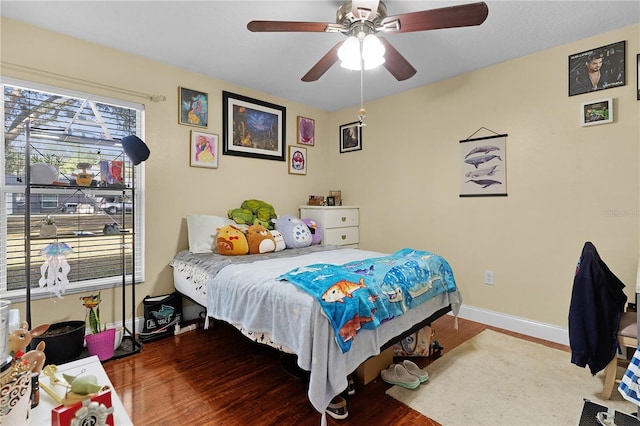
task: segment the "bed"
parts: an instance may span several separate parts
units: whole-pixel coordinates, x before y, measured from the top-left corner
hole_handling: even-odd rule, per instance
[[[305,271],[307,265],[337,265],[386,257],[384,253],[331,246],[313,246],[299,249],[288,249],[274,253],[240,256],[222,256],[216,253],[192,253],[187,250],[179,252],[171,262],[176,290],[206,308],[207,316],[232,324],[247,336],[283,351],[295,354],[300,368],[310,372],[308,398],[316,410],[323,414],[331,399],[347,388],[347,375],[353,372],[361,363],[450,311],[457,315],[462,299],[457,287],[438,293],[389,320],[383,321],[371,330],[363,328],[349,338],[350,347],[346,351],[337,342],[337,333],[321,304],[314,296],[288,280],[278,279],[293,271]]]

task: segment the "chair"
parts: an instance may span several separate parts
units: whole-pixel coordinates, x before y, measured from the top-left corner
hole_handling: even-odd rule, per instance
[[[622,312],[620,320],[620,325],[617,334],[618,341],[623,354],[627,360],[627,352],[626,348],[630,348],[634,350],[638,347],[638,337],[637,312]],[[615,355],[605,369],[605,379],[602,394],[602,398],[606,400],[610,400],[615,384],[621,382],[617,375],[619,357]]]

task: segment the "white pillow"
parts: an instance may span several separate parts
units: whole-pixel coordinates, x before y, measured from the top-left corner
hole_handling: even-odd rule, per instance
[[[211,253],[215,251],[214,243],[217,237],[217,228],[230,224],[234,226],[235,222],[233,220],[225,217],[202,215],[187,215],[187,220],[189,244],[189,251],[193,253]]]

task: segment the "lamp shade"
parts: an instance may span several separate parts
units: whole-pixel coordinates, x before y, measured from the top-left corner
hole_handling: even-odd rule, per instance
[[[341,61],[341,67],[352,70],[360,70],[364,61],[364,70],[370,70],[386,62],[384,56],[385,50],[384,46],[374,34],[368,34],[362,41],[362,53],[361,50],[361,43],[359,38],[355,36],[347,38],[338,51],[338,56]]]
[[[137,165],[146,160],[147,160],[150,154],[150,150],[147,146],[141,139],[134,135],[125,136],[121,141],[124,151],[127,156],[132,162],[135,165]]]
[[[358,38],[354,36],[351,36],[346,39],[338,51],[338,56],[341,61],[341,67],[352,70],[359,70],[361,65],[360,62],[360,44]]]

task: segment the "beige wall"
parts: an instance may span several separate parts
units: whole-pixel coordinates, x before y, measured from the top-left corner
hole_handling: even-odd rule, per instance
[[[330,189],[341,189],[347,203],[361,206],[361,248],[390,252],[405,247],[430,250],[445,256],[452,264],[467,305],[565,327],[575,263],[585,240],[592,240],[608,265],[632,288],[638,256],[639,216],[639,107],[635,94],[635,54],[639,49],[639,26],[632,27],[539,53],[366,104],[367,118],[362,151],[338,154],[337,126],[355,120],[358,105],[332,114],[223,82],[8,20],[2,19],[2,61],[145,93],[166,95],[167,102],[154,103],[105,89],[92,88],[15,67],[3,67],[2,75],[144,103],[146,108],[146,141],[153,153],[146,163],[146,281],[137,291],[139,303],[143,295],[172,291],[171,269],[167,266],[175,252],[187,246],[184,218],[187,213],[222,214],[248,198],[260,198],[272,203],[280,214],[295,213],[308,194],[324,194]],[[221,91],[225,90],[287,106],[287,144],[295,141],[295,117],[301,115],[316,119],[316,145],[308,149],[309,165],[307,177],[287,175],[286,163],[222,156],[218,170],[190,168],[188,162],[189,127],[177,124],[177,86],[184,86],[210,93],[209,132],[221,134]],[[508,197],[459,198],[458,143],[482,127],[507,135]],[[621,40],[627,40],[627,86],[591,94],[567,97],[567,55]],[[579,125],[579,103],[613,96],[615,109],[615,123],[584,128]],[[61,301],[42,300],[34,303],[34,323],[72,318],[85,314],[74,296]],[[484,269],[495,270],[495,287],[482,285]],[[114,293],[112,312],[117,315],[118,296]],[[56,316],[48,309],[53,303]]]
[[[472,306],[566,328],[573,274],[583,243],[590,239],[613,271],[626,283],[630,296],[635,286],[639,228],[639,120],[640,102],[636,100],[636,54],[639,50],[640,29],[638,25],[524,57],[394,96],[367,103],[367,123],[363,136],[363,152],[339,154],[336,147],[332,153],[330,186],[343,189],[343,196],[361,207],[361,245],[365,248],[389,252],[405,246],[430,250],[445,256],[451,263],[466,304]],[[482,127],[507,135],[507,197],[459,198],[459,143]],[[627,86],[568,98],[567,58],[571,54],[623,40],[627,40]],[[579,119],[580,103],[613,97],[614,123],[582,128]],[[333,128],[354,120],[356,107],[332,114],[329,125]],[[483,285],[484,270],[495,271],[495,286]],[[476,137],[493,135],[483,130]]]
[[[177,251],[188,247],[185,218],[188,213],[225,215],[228,209],[239,207],[244,199],[257,198],[270,202],[280,214],[297,214],[299,205],[304,203],[308,194],[326,192],[325,180],[329,154],[327,147],[329,113],[181,69],[168,66],[3,18],[1,30],[2,76],[37,82],[145,104],[146,116],[145,140],[151,151],[150,158],[144,164],[146,171],[146,282],[136,290],[138,305],[145,294],[160,295],[173,290],[171,270],[168,264]],[[309,162],[307,176],[288,175],[287,163],[221,155],[218,170],[189,167],[189,142],[191,127],[178,124],[178,89],[179,85],[209,93],[209,125],[206,131],[222,136],[222,90],[229,91],[287,107],[286,144],[295,143],[297,115],[316,119],[316,139],[323,142],[308,149]],[[68,296],[63,300],[38,300],[32,304],[33,323],[83,318],[84,310],[76,297]],[[166,102],[154,103],[139,97],[124,95],[113,90],[91,87],[85,83],[52,77],[48,72],[134,91],[167,96]],[[104,312],[113,312],[113,318],[105,318],[108,322],[121,318],[119,290],[110,297],[103,296]],[[24,67],[48,71],[44,73],[28,71]],[[109,309],[111,299],[115,304]]]

